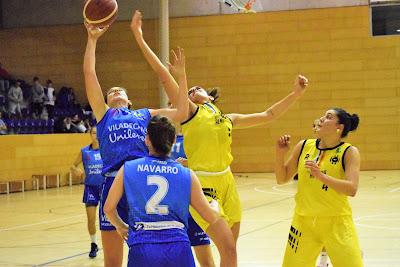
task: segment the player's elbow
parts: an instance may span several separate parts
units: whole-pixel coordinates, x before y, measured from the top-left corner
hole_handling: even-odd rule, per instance
[[[348,194],[349,196],[354,197],[356,196],[358,190],[357,186],[351,186],[349,191]]]
[[[276,181],[278,185],[282,185],[287,183],[288,182],[286,178],[287,177],[278,176],[274,177],[276,178]]]
[[[107,217],[111,217],[110,216],[113,212],[115,208],[107,202],[106,203],[103,208],[104,212],[105,213]]]

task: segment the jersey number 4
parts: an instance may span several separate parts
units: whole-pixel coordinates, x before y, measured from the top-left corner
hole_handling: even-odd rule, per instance
[[[156,175],[149,175],[151,176],[147,176],[147,185],[155,185],[158,187],[157,190],[151,197],[147,202],[145,207],[147,215],[148,214],[153,214],[166,215],[170,212],[167,205],[160,205],[160,203],[165,197],[168,191],[169,187],[168,181],[164,177]]]

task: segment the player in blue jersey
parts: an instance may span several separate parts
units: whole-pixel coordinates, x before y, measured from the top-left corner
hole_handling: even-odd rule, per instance
[[[104,265],[107,267],[117,267],[122,265],[123,253],[123,241],[105,215],[102,208],[103,207],[112,183],[117,172],[126,160],[133,160],[147,155],[148,151],[144,143],[147,125],[151,117],[156,115],[160,115],[168,117],[174,121],[181,122],[188,112],[187,95],[186,96],[187,87],[185,67],[185,58],[183,54],[183,50],[179,48],[173,58],[173,65],[170,64],[170,72],[166,72],[166,76],[173,74],[178,80],[178,88],[183,88],[177,97],[174,91],[176,109],[147,109],[131,110],[128,108],[131,104],[125,89],[121,87],[113,87],[108,91],[105,99],[100,85],[97,76],[95,68],[96,56],[96,47],[98,39],[107,31],[108,27],[102,28],[98,28],[85,24],[88,33],[88,37],[83,66],[86,91],[88,99],[97,121],[97,134],[100,145],[100,151],[103,161],[103,169],[102,174],[106,177],[102,192],[101,203],[99,215],[100,219],[100,226],[104,256]],[[119,211],[122,218],[127,220],[127,214],[125,198],[123,197],[119,206]],[[171,93],[166,89],[167,94]]]
[[[71,168],[71,170],[75,175],[80,176],[83,174],[81,169],[77,166],[82,163],[83,163],[85,174],[85,184],[83,198],[83,204],[85,202],[87,218],[87,226],[91,241],[91,249],[89,253],[89,257],[92,258],[96,257],[98,249],[96,238],[96,229],[95,225],[96,219],[96,212],[97,206],[100,200],[100,196],[102,185],[104,181],[104,178],[101,174],[103,165],[99,149],[99,143],[96,136],[97,131],[95,126],[90,129],[91,144],[81,149],[81,150]]]
[[[167,118],[158,116],[152,118],[147,128],[146,143],[149,150],[149,156],[131,161],[127,161],[119,171],[110,190],[104,209],[108,217],[122,237],[126,239],[130,248],[128,266],[177,267],[186,267],[195,266],[186,229],[188,225],[189,204],[211,225],[207,230],[212,237],[221,255],[221,266],[237,267],[237,257],[234,239],[226,222],[217,212],[211,208],[202,191],[200,183],[194,172],[168,157],[175,138],[175,129],[172,124]],[[117,211],[117,204],[125,192],[129,208],[129,219],[127,224],[121,219]]]

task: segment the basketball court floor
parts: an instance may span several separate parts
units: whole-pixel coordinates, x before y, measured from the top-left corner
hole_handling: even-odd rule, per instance
[[[84,207],[81,202],[83,185],[74,186],[6,195],[0,195],[0,266],[103,266],[103,257],[101,249],[96,259],[88,259],[90,241],[86,228],[86,217]],[[239,267],[277,267],[281,264],[294,206],[294,195],[297,184],[276,185],[273,174],[269,173],[236,174],[238,187],[243,206],[243,219],[238,248]],[[369,267],[400,267],[400,169],[391,171],[361,171],[359,191],[355,198],[350,199],[353,209],[353,214],[364,256],[364,266]],[[216,248],[213,247],[216,260],[218,254]],[[100,235],[98,231],[98,241],[100,245]],[[126,246],[125,263],[128,250]]]

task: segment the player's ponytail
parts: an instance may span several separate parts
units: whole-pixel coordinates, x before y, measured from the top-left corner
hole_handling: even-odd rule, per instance
[[[341,108],[334,108],[335,112],[339,119],[339,124],[343,124],[344,126],[343,131],[341,137],[343,138],[347,136],[350,131],[352,131],[356,130],[359,124],[359,117],[357,114],[353,114],[351,115],[343,109]]]

